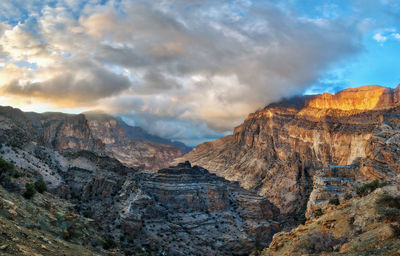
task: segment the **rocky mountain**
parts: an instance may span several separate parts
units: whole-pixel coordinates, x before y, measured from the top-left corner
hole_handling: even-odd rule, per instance
[[[0,137],[2,143],[7,143],[11,137],[14,143],[18,136],[19,144],[28,141],[34,141],[40,145],[59,151],[66,150],[86,150],[95,152],[113,157],[119,160],[127,166],[136,167],[140,166],[145,169],[154,171],[167,166],[170,161],[175,158],[182,155],[182,151],[176,146],[169,144],[160,144],[136,137],[132,137],[130,129],[136,129],[109,115],[89,113],[76,115],[59,113],[45,113],[41,114],[29,112],[25,113],[19,110],[8,107],[0,107],[1,132]]]
[[[399,180],[399,167],[400,87],[393,89],[377,86],[366,86],[358,88],[347,89],[337,93],[298,97],[272,104],[249,115],[242,125],[235,128],[233,135],[199,145],[178,161],[188,160],[195,164],[202,166],[222,177],[239,182],[244,188],[252,190],[265,197],[278,206],[283,214],[289,215],[307,213],[312,215],[312,210],[327,204],[328,199],[337,197],[342,200],[351,187],[376,179],[395,181]]]

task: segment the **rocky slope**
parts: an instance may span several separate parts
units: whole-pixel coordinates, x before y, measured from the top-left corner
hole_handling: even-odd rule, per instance
[[[397,180],[400,167],[398,163],[400,115],[400,88],[393,89],[377,86],[366,86],[358,88],[347,89],[334,95],[328,94],[294,98],[270,105],[250,115],[240,126],[236,127],[233,134],[215,141],[202,144],[177,161],[188,160],[230,180],[239,181],[244,188],[255,190],[259,194],[265,196],[272,202],[278,206],[283,214],[302,214],[306,208],[324,201],[329,198],[344,195],[346,188],[355,185],[354,181],[361,183],[378,178],[392,180]],[[329,166],[334,166],[341,170],[339,176],[332,174]],[[308,202],[311,193],[311,201]]]
[[[277,233],[268,248],[252,255],[266,255],[270,256],[277,255],[352,255],[400,255],[400,227],[399,223],[400,195],[400,187],[396,184],[379,188],[368,196],[345,200],[341,201],[339,205],[332,205],[324,210],[321,215],[310,219],[303,224],[289,231]]]
[[[8,107],[0,107],[0,143],[8,143],[10,140],[17,145],[29,141],[34,141],[38,144],[59,151],[72,150],[77,151],[82,150],[86,150],[95,152],[113,157],[119,160],[128,166],[135,167],[141,166],[145,169],[154,171],[167,166],[170,161],[175,158],[183,154],[177,146],[161,144],[147,141],[129,136],[129,126],[113,117],[105,114],[95,114],[91,113],[75,115],[59,113],[25,113],[19,110]]]

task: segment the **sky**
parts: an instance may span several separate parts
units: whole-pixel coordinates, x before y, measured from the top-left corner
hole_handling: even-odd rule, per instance
[[[128,124],[141,126],[148,132],[174,140],[179,140],[191,146],[229,134],[252,112],[282,98],[298,94],[333,93],[345,88],[374,84],[396,87],[400,80],[400,0],[344,0],[330,1],[308,0],[271,0],[267,1],[235,0],[226,1],[211,0],[0,0],[0,105],[10,105],[26,111],[58,111],[70,113],[98,110],[123,117]]]

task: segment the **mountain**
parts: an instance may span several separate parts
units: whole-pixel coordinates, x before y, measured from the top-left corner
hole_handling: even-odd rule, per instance
[[[40,145],[51,148],[58,151],[67,150],[86,150],[95,152],[113,157],[119,160],[127,166],[136,167],[141,166],[145,169],[154,171],[167,166],[172,159],[182,155],[180,148],[185,147],[180,144],[179,148],[171,143],[161,144],[149,141],[145,139],[133,138],[130,135],[130,127],[124,123],[109,115],[96,113],[87,113],[78,115],[59,113],[46,113],[40,114],[31,112],[25,113],[19,110],[8,107],[0,107],[0,113],[1,123],[3,131],[0,135],[0,142],[7,143],[9,139],[12,139],[14,144],[19,139],[21,144],[25,141],[34,141]]]
[[[342,200],[347,193],[354,193],[351,188],[376,179],[398,182],[400,142],[399,138],[400,116],[400,87],[393,89],[374,85],[343,90],[333,95],[326,93],[319,95],[297,97],[272,104],[249,115],[243,123],[234,129],[233,135],[199,145],[192,151],[176,161],[188,160],[195,164],[202,166],[221,177],[238,182],[245,188],[252,190],[265,197],[279,207],[282,214],[289,215],[303,214],[305,212],[310,216],[313,210],[327,204],[329,199],[337,197]]]
[[[167,167],[172,160],[182,155],[181,147],[177,147],[167,140],[165,140],[165,144],[161,143],[162,139],[160,138],[160,143],[154,142],[147,137],[152,137],[140,128],[132,127],[128,125],[120,119],[114,117],[103,113],[93,112],[82,113],[86,118],[91,131],[94,137],[102,141],[105,146],[105,150],[106,154],[117,159],[126,165],[132,167],[143,166],[145,169],[154,171],[164,167]],[[133,132],[140,129],[143,133],[132,136]]]
[[[116,118],[121,126],[125,131],[127,136],[134,139],[139,139],[145,141],[152,142],[160,144],[169,145],[177,147],[183,154],[190,152],[193,148],[187,146],[183,143],[178,141],[174,141],[150,134],[138,126],[131,126],[127,124],[119,117]]]

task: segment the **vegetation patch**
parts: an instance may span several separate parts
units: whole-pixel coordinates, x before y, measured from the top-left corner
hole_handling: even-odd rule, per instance
[[[335,238],[332,233],[328,232],[313,231],[306,236],[302,236],[299,241],[296,245],[295,251],[308,254],[315,254],[323,252],[330,252],[334,251],[334,246],[343,244],[346,240]]]
[[[333,198],[329,200],[329,204],[335,205],[339,205],[340,203],[339,199],[337,198]]]
[[[25,186],[25,191],[23,192],[23,196],[27,199],[31,199],[36,193],[36,191],[34,185],[35,184],[30,183],[26,183]]]
[[[13,164],[6,161],[2,158],[0,158],[0,184],[4,186],[10,184],[11,178],[15,173],[15,168]]]
[[[43,181],[39,180],[40,181],[36,181],[34,184],[34,187],[37,192],[42,193],[46,191],[47,191],[47,187],[45,183]]]
[[[376,208],[379,214],[383,215],[387,220],[394,222],[400,222],[400,196],[394,196],[387,194],[382,194],[376,201]]]
[[[357,195],[361,196],[365,196],[372,192],[378,188],[380,188],[388,184],[385,182],[380,183],[377,179],[369,183],[367,183],[359,187],[357,187],[355,188]]]

